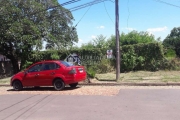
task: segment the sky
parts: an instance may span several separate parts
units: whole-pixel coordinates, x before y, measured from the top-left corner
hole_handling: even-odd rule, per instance
[[[162,42],[164,39],[170,32],[174,27],[180,27],[180,0],[119,0],[119,29],[121,34],[123,32],[127,34],[129,31],[135,30],[139,32],[143,31],[146,32],[146,30],[149,34],[153,34],[156,38],[160,37]],[[77,23],[77,27],[76,27],[79,40],[79,42],[75,45],[80,46],[89,42],[96,38],[97,36],[102,34],[104,36],[108,39],[111,35],[115,35],[115,0],[108,0],[104,2],[103,2],[81,9],[72,12],[74,19],[73,23],[74,27]],[[67,9],[70,9],[77,6],[94,1],[95,0],[80,0],[78,2],[63,6]],[[60,4],[70,1],[71,0],[58,0]]]

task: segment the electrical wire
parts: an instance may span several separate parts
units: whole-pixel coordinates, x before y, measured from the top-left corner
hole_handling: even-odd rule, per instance
[[[81,0],[72,0],[67,2],[66,2],[58,5],[49,7],[43,10],[31,13],[30,15],[34,15],[38,13],[52,9],[62,6],[68,5],[79,1]]]
[[[68,5],[79,1],[81,0],[72,0],[67,2],[66,2],[62,4],[59,5],[63,6]]]
[[[154,0],[154,1],[168,5],[175,7],[180,8],[180,6],[169,3],[161,0]]]
[[[105,10],[108,16],[112,22],[114,25],[115,23],[110,16],[107,10],[107,8],[104,1],[103,0]]]
[[[94,0],[94,1],[87,3],[74,7],[70,9],[68,9],[72,12],[86,7],[91,6],[95,4],[96,4],[106,1],[110,1],[108,0]]]
[[[74,27],[76,27],[84,17],[87,13],[91,7],[91,5],[81,18],[78,22]]]

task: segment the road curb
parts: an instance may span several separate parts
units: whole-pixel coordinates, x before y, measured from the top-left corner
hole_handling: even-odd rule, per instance
[[[85,85],[90,86],[180,86],[180,83],[81,83],[78,85],[82,85],[87,86]]]
[[[77,85],[84,86],[180,86],[180,83],[80,83]],[[10,87],[10,85],[4,84],[0,84],[0,87]]]

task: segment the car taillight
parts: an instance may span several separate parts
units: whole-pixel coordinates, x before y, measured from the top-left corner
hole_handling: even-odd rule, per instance
[[[76,74],[76,69],[74,67],[73,69],[69,71],[69,74]]]

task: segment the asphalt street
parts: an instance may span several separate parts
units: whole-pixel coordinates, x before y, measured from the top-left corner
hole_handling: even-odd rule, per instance
[[[22,94],[4,95],[0,95],[0,120],[180,120],[180,89],[120,89],[119,93],[114,96],[87,95],[54,95],[50,94],[45,95],[37,94],[38,95],[32,94]]]

